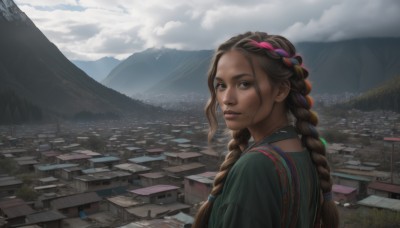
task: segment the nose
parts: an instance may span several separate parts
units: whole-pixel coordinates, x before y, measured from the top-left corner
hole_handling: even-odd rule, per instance
[[[230,87],[226,88],[223,94],[222,98],[222,102],[223,104],[228,106],[236,104],[237,101],[236,92],[233,88],[228,88]]]

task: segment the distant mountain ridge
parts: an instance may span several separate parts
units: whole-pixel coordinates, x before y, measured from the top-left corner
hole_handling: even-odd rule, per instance
[[[296,44],[297,52],[303,57],[305,66],[310,72],[310,80],[312,81],[314,93],[336,93],[349,92],[356,93],[366,91],[379,85],[400,73],[400,59],[398,55],[400,51],[400,38],[367,38],[332,42],[306,42]],[[176,94],[196,91],[202,93],[206,93],[206,75],[213,52],[209,50],[197,51],[182,51],[170,49],[150,49],[132,55],[113,70],[102,83],[128,95],[139,93],[155,93]]]
[[[72,61],[75,65],[81,69],[92,78],[99,82],[106,78],[106,77],[121,61],[112,57],[104,57],[97,60],[91,61],[76,60],[72,60]]]
[[[179,71],[183,67],[190,65],[198,61],[203,61],[204,58],[208,58],[210,51],[183,51],[171,49],[159,49],[151,48],[139,53],[135,53],[128,58],[111,71],[111,73],[101,82],[105,85],[128,95],[145,92],[158,83],[167,78],[172,77],[171,73]]]
[[[62,117],[71,117],[79,113],[87,111],[94,113],[113,113],[125,115],[146,116],[156,113],[161,110],[132,99],[106,87],[98,83],[69,61],[59,50],[55,45],[48,40],[29,18],[24,18],[24,13],[10,0],[0,0],[0,29],[2,33],[0,37],[0,91],[10,92],[14,94],[22,101],[26,101],[34,107],[40,107],[44,115],[54,115]],[[15,113],[15,110],[11,110],[10,113]]]
[[[358,97],[353,99],[346,104],[361,110],[375,110],[379,109],[388,110],[394,111],[400,113],[400,73],[399,75],[389,80],[382,85],[363,94]]]

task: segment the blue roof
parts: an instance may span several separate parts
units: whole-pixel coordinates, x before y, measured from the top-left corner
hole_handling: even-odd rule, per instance
[[[37,169],[41,171],[47,171],[51,170],[62,169],[66,168],[75,167],[79,165],[77,164],[50,164],[46,165],[40,165],[36,166]]]
[[[178,138],[176,139],[172,139],[171,141],[181,144],[189,143],[192,141],[184,138]]]
[[[343,173],[331,172],[331,175],[334,176],[340,177],[344,178],[349,179],[360,181],[370,182],[371,180],[371,179],[364,177],[353,175]]]
[[[166,159],[165,155],[161,155],[156,157],[144,156],[128,159],[130,162],[137,163],[141,163],[153,161],[161,161]]]
[[[97,162],[101,163],[102,162],[106,162],[119,161],[120,159],[121,158],[110,156],[105,156],[107,157],[93,158],[92,158],[88,160],[94,163],[98,163]]]

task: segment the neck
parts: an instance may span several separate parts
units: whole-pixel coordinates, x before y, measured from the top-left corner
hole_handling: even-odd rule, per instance
[[[259,142],[266,137],[270,136],[272,134],[280,129],[289,125],[288,120],[285,118],[284,120],[275,122],[271,124],[267,127],[256,129],[249,129],[250,132],[252,137],[253,137],[255,143],[257,143]]]

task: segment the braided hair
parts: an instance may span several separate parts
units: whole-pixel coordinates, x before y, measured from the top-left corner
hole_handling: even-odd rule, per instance
[[[217,107],[216,94],[214,86],[214,80],[218,62],[222,55],[231,50],[238,50],[245,53],[254,55],[258,57],[260,66],[267,74],[273,84],[286,81],[290,82],[290,91],[285,103],[287,109],[294,117],[297,130],[301,136],[302,143],[308,150],[319,175],[321,192],[324,194],[330,194],[332,187],[332,180],[330,174],[330,169],[327,161],[325,147],[321,141],[316,127],[318,123],[318,118],[316,113],[311,110],[313,101],[309,95],[311,91],[311,83],[307,80],[308,72],[302,65],[302,60],[301,56],[296,55],[296,50],[292,43],[282,36],[276,35],[271,35],[261,32],[246,32],[246,33],[235,36],[219,46],[214,56],[208,75],[208,85],[211,96],[206,107],[206,115],[209,121],[210,129],[208,139],[211,140],[217,129],[218,124],[216,115]],[[232,138],[228,145],[228,153],[220,167],[219,171],[214,180],[214,184],[210,196],[214,197],[221,193],[226,178],[230,170],[242,154],[242,148],[246,147],[251,136],[247,129],[243,129],[236,131],[232,131]],[[338,227],[339,223],[339,218],[336,206],[331,199],[323,200],[320,211],[322,223],[325,227]],[[207,227],[214,200],[210,199],[202,205],[197,214],[193,227],[198,228]]]

